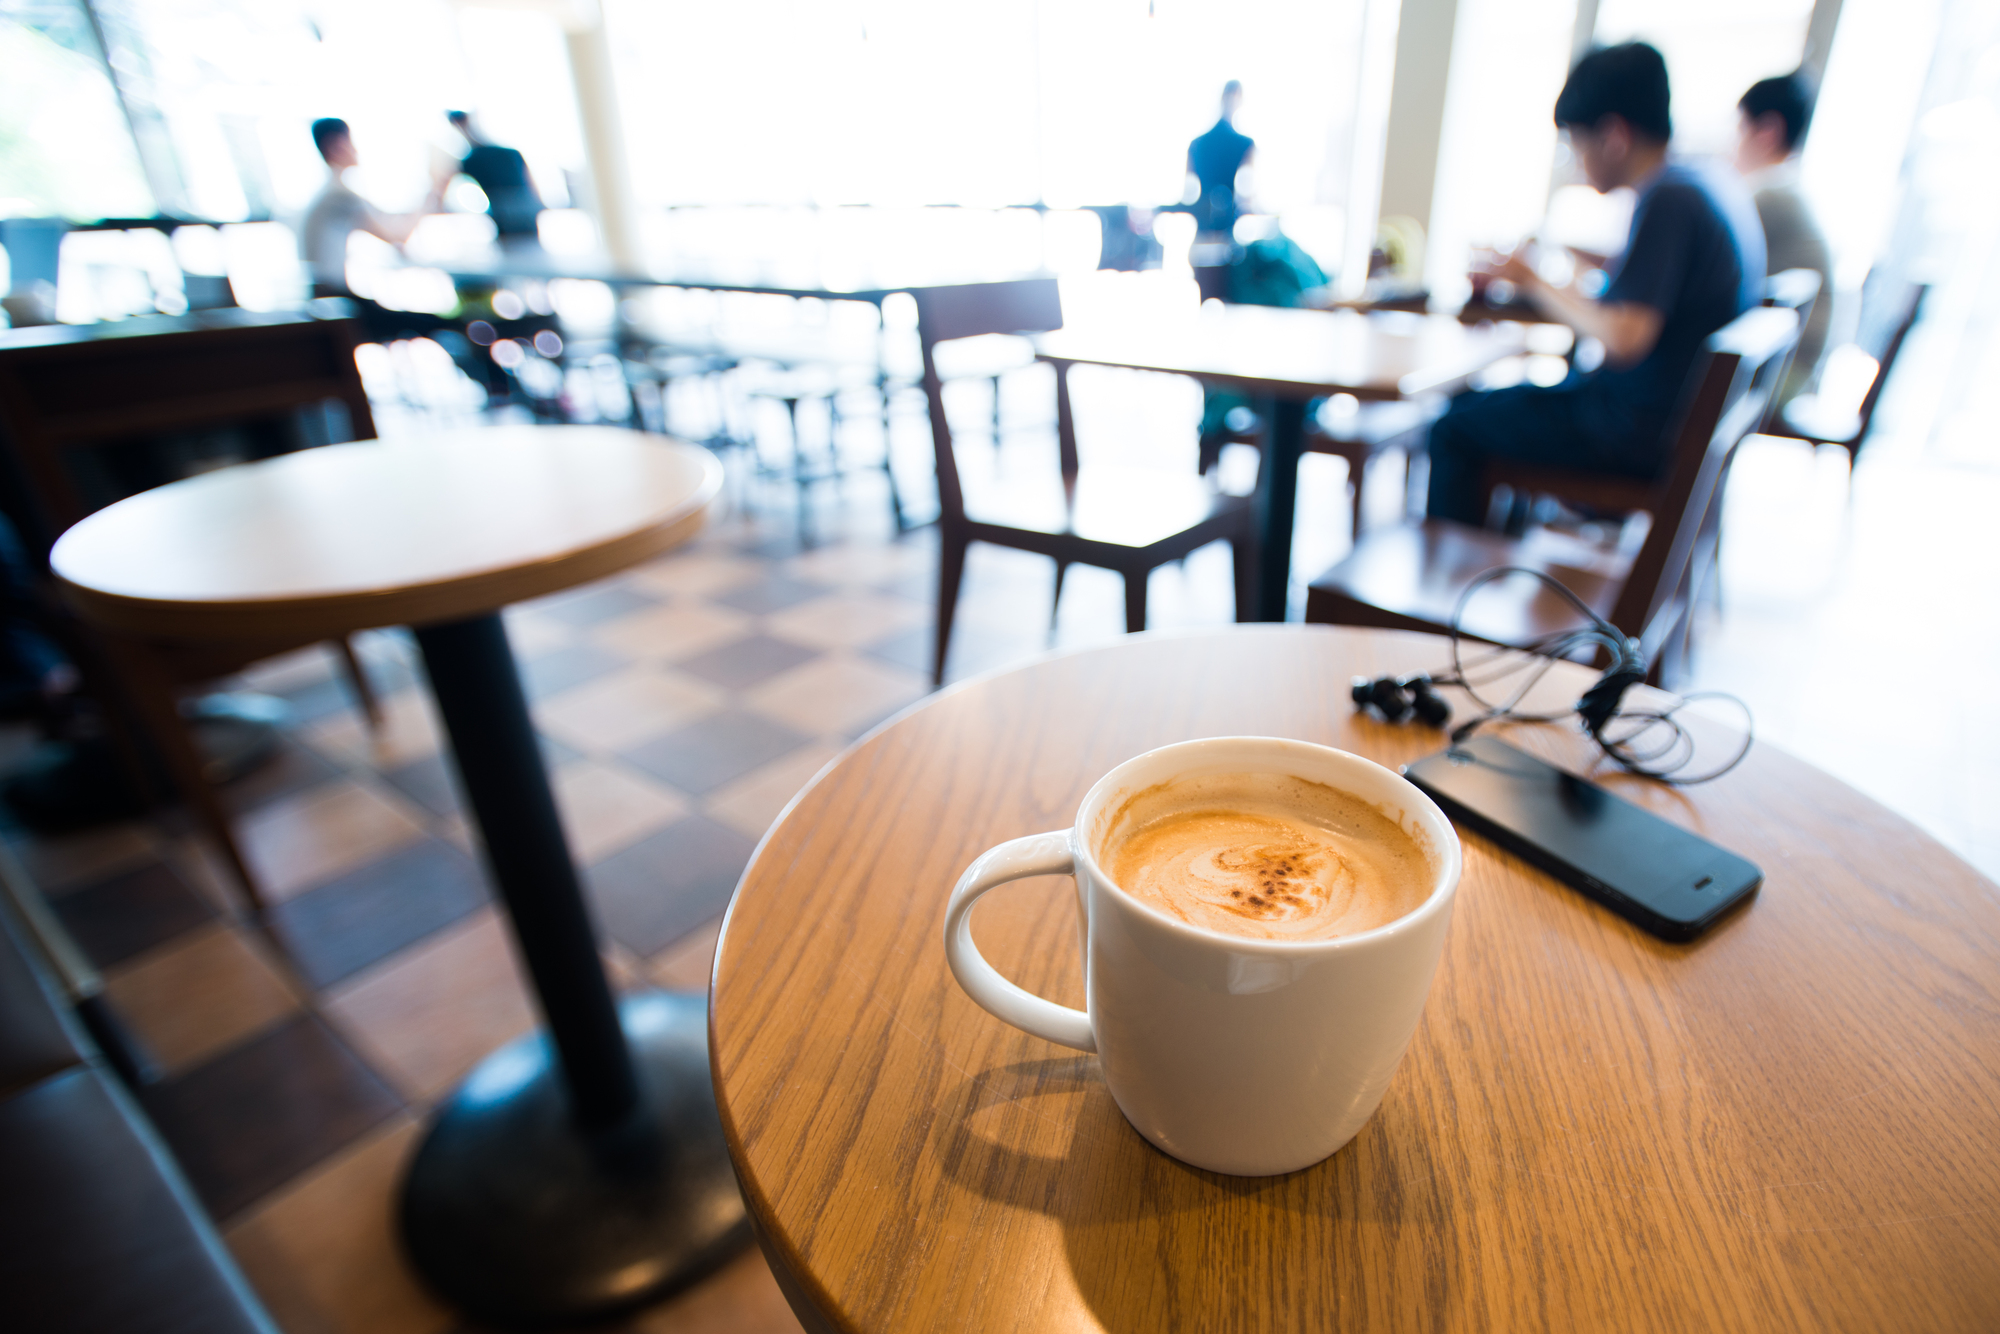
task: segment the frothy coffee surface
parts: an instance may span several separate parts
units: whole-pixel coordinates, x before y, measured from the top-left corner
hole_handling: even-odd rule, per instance
[[[1358,797],[1307,780],[1267,774],[1237,774],[1178,781],[1143,790],[1125,801],[1112,816],[1099,860],[1116,885],[1136,899],[1186,923],[1222,933],[1270,940],[1314,940],[1357,934],[1394,921],[1421,906],[1433,887],[1435,871],[1425,847],[1387,815]]]

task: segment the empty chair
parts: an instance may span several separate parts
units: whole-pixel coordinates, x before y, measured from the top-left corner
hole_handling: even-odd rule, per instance
[[[1768,432],[1806,440],[1814,444],[1838,444],[1847,451],[1853,464],[1871,429],[1874,412],[1899,352],[1920,315],[1928,287],[1910,282],[1880,267],[1866,279],[1855,346],[1875,362],[1875,371],[1857,408],[1831,401],[1818,394],[1803,394],[1788,403],[1778,421],[1765,428]]]
[[[969,490],[964,484],[955,457],[936,354],[939,343],[985,335],[1045,332],[1062,326],[1061,304],[1055,279],[1037,279],[916,290],[924,385],[932,425],[940,500],[940,562],[933,680],[942,682],[967,549],[974,540],[1048,555],[1057,562],[1057,597],[1067,565],[1079,563],[1115,570],[1125,577],[1127,631],[1145,627],[1147,577],[1153,569],[1218,539],[1232,542],[1238,620],[1246,610],[1253,549],[1249,499],[1218,493],[1198,476],[1147,469],[1080,467],[1065,364],[1056,364],[1059,471],[1030,478],[1010,475]]]

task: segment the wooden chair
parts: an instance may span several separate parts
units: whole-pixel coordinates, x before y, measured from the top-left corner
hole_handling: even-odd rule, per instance
[[[1060,475],[1032,479],[1010,476],[968,493],[960,476],[935,356],[939,343],[989,334],[1045,332],[1062,327],[1060,298],[1054,278],[917,289],[923,380],[932,425],[940,501],[940,563],[933,681],[942,682],[967,548],[974,540],[1047,555],[1057,561],[1056,597],[1069,564],[1080,563],[1115,570],[1125,577],[1127,631],[1145,628],[1147,577],[1153,569],[1218,539],[1232,542],[1239,620],[1248,607],[1253,553],[1250,498],[1219,494],[1199,477],[1146,469],[1082,468],[1079,462],[1066,363],[1055,362]]]
[[[42,560],[57,535],[115,496],[79,484],[75,464],[97,446],[184,431],[272,420],[303,409],[337,403],[347,416],[346,436],[373,439],[375,426],[354,360],[357,330],[349,318],[228,311],[105,325],[26,330],[0,341],[0,429],[44,530],[30,544]],[[259,889],[176,702],[184,688],[236,672],[259,660],[307,645],[287,636],[254,643],[140,641],[102,636],[74,620],[62,627],[62,638],[78,649],[88,685],[113,718],[135,728],[156,751],[182,800],[210,834],[253,906],[262,907]],[[370,726],[379,725],[379,706],[350,641],[332,641]]]
[[[1906,281],[1880,267],[1870,274],[1864,286],[1860,322],[1855,343],[1877,363],[1877,370],[1857,411],[1823,402],[1817,395],[1802,394],[1787,404],[1777,420],[1766,431],[1819,444],[1837,444],[1848,452],[1852,466],[1872,427],[1872,418],[1893,366],[1913,326],[1919,318],[1928,287]]]
[[[1522,565],[1550,573],[1627,634],[1637,638],[1655,679],[1671,679],[1685,653],[1692,598],[1714,553],[1699,541],[1704,518],[1715,504],[1728,456],[1761,420],[1798,334],[1798,316],[1788,309],[1753,308],[1709,338],[1683,398],[1669,471],[1644,500],[1653,521],[1642,546],[1630,558],[1541,529],[1520,539],[1447,521],[1431,520],[1367,534],[1349,555],[1315,580],[1308,589],[1307,621],[1439,632],[1448,628],[1459,594],[1477,573],[1497,566]],[[1468,637],[1503,644],[1522,644],[1579,623],[1573,609],[1535,580],[1500,580],[1473,601],[1462,629]]]

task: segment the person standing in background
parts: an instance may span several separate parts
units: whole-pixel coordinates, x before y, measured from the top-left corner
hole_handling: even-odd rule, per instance
[[[1808,269],[1820,274],[1822,289],[1808,316],[1786,382],[1780,389],[1773,407],[1780,406],[1808,388],[1816,375],[1833,313],[1832,259],[1828,244],[1800,190],[1798,153],[1810,122],[1814,98],[1812,87],[1801,73],[1795,73],[1758,81],[1741,97],[1735,166],[1749,188],[1764,231],[1768,272],[1775,274],[1791,269]]]
[[[537,218],[545,207],[522,155],[518,150],[493,143],[481,134],[469,112],[447,111],[447,119],[468,142],[468,150],[460,164],[460,170],[480,187],[488,201],[488,212],[495,224],[498,238],[503,246],[538,241]]]
[[[1253,139],[1238,132],[1233,124],[1242,102],[1243,92],[1241,82],[1230,79],[1223,88],[1220,120],[1209,130],[1191,142],[1187,157],[1187,172],[1197,180],[1200,192],[1192,207],[1199,236],[1205,239],[1231,236],[1240,208],[1236,184],[1238,173],[1252,162],[1255,147]]]

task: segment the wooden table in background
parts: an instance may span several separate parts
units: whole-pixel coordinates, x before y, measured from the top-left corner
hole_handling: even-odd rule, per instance
[[[1036,339],[1042,359],[1059,364],[1095,364],[1186,375],[1213,386],[1268,400],[1263,461],[1260,469],[1258,603],[1255,619],[1281,621],[1286,616],[1299,459],[1303,451],[1306,405],[1313,398],[1345,393],[1365,401],[1383,401],[1457,391],[1483,370],[1525,349],[1524,334],[1514,325],[1465,326],[1451,316],[1284,309],[1210,303],[1182,318],[1159,318],[1156,309],[1145,308],[1141,317],[1119,318],[1115,305],[1071,316],[1064,329]]]
[[[1131,1131],[1104,1088],[1096,1060],[1025,1035],[978,1009],[951,981],[940,942],[947,893],[970,859],[1003,839],[1067,826],[1090,783],[1130,755],[1182,738],[1250,732],[1336,744],[1395,766],[1441,748],[1440,733],[1358,718],[1346,694],[1349,676],[1437,667],[1443,640],[1378,631],[1264,627],[1193,636],[1143,636],[989,677],[936,697],[857,746],[811,786],[767,837],[734,899],[715,961],[711,1056],[727,1137],[769,1258],[808,1328],[860,1331],[1280,1330],[1995,1330],[2000,1312],[2000,890],[1904,820],[1768,744],[1716,783],[1684,790],[1610,779],[1621,794],[1760,863],[1768,879],[1749,905],[1691,944],[1665,944],[1471,835],[1456,916],[1423,1022],[1378,1114],[1351,1145],[1320,1165],[1277,1179],[1224,1178],[1168,1159]],[[1072,888],[1049,878],[995,892],[976,911],[980,947],[1007,976],[1063,1005],[1083,1003]],[[1577,769],[1588,744],[1565,728],[1517,727],[1508,738]],[[1549,687],[1574,693],[1593,676],[1564,666]],[[1727,754],[1730,733],[1703,725],[1710,754]]]
[[[702,1007],[688,999],[641,992],[617,1002],[611,993],[499,612],[507,605],[601,578],[670,548],[697,532],[721,483],[721,466],[705,449],[601,426],[492,428],[404,442],[334,445],[222,470],[135,495],[86,517],[56,543],[50,562],[84,615],[143,650],[146,640],[314,640],[381,625],[412,625],[486,857],[548,1027],[489,1056],[435,1115],[405,1180],[398,1216],[403,1248],[437,1294],[483,1323],[504,1326],[562,1324],[623,1309],[702,1274],[748,1238],[705,1074]]]

